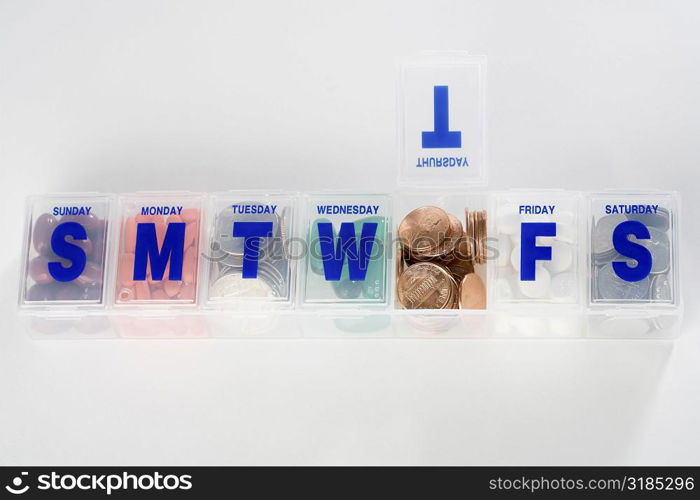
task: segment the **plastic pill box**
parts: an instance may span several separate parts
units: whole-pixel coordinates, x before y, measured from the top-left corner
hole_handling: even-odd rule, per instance
[[[28,200],[18,305],[31,333],[42,338],[111,337],[140,338],[337,337],[360,338],[387,337],[457,338],[469,337],[669,338],[679,334],[683,311],[680,282],[680,200],[676,192],[615,190],[596,192],[532,189],[486,190],[485,119],[486,57],[451,52],[423,54],[406,62],[400,69],[398,187],[384,192],[343,192],[225,191],[214,193],[162,192],[112,194],[76,193],[36,196]]]

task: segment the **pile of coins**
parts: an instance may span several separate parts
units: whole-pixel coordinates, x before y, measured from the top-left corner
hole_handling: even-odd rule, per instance
[[[670,274],[671,260],[671,246],[668,232],[670,228],[670,215],[668,211],[661,208],[654,214],[609,215],[599,218],[595,223],[592,236],[592,253],[593,275],[595,282],[592,292],[594,301],[623,301],[638,302],[642,301],[663,302],[671,302],[673,298]],[[635,261],[623,257],[614,249],[612,234],[617,225],[627,220],[637,220],[646,225],[649,231],[650,239],[640,239],[635,242],[646,247],[652,255],[652,267],[650,275],[641,280],[633,282],[623,281],[615,272],[612,265],[613,261],[627,261],[631,267],[636,265]]]
[[[285,224],[286,208],[279,213],[267,213],[233,214],[229,206],[216,216],[215,231],[210,242],[211,253],[209,299],[254,298],[270,297],[275,298],[288,296],[290,284],[288,279],[289,263],[287,252],[288,231]],[[260,238],[257,279],[244,279],[242,275],[244,248],[244,238],[231,236],[234,222],[272,222],[272,238]],[[260,207],[264,207],[261,203],[250,201],[239,204]]]
[[[486,291],[483,281],[474,271],[474,265],[486,263],[486,211],[465,211],[465,225],[455,216],[438,207],[426,206],[411,211],[401,222],[398,232],[400,246],[397,252],[397,297],[403,309],[486,309]]]

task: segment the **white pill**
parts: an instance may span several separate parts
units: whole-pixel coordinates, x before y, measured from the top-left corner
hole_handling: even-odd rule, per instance
[[[557,223],[557,230],[556,239],[573,244],[576,240],[576,230],[577,226],[575,222],[575,216],[573,212],[567,211],[563,211],[558,213],[553,217],[553,221]]]
[[[507,301],[513,299],[514,294],[510,279],[504,278],[497,278],[494,284],[494,294],[497,299]]]
[[[514,213],[505,213],[498,218],[498,224],[497,228],[499,232],[511,235],[520,233],[521,217]]]
[[[575,301],[577,294],[577,281],[574,273],[570,272],[558,274],[552,277],[550,291],[551,289],[551,296],[558,301]]]
[[[517,271],[521,270],[520,269],[520,262],[521,258],[520,245],[518,244],[519,245],[514,245],[514,246],[510,255],[510,260],[512,267]]]
[[[498,234],[498,257],[497,261],[498,265],[502,267],[508,265],[513,246],[509,236],[505,234]]]
[[[535,280],[531,281],[519,281],[519,287],[522,294],[529,298],[544,298],[549,296],[551,279],[550,274],[544,267],[537,266],[535,272]]]
[[[576,230],[575,226],[567,225],[557,224],[557,233],[556,240],[568,243],[570,244],[574,244],[576,240]]]
[[[548,261],[544,261],[544,265],[552,274],[561,273],[571,268],[573,261],[573,249],[569,244],[561,241],[554,240],[549,242],[549,245],[552,249],[552,259]]]
[[[552,220],[551,216],[550,216],[546,214],[527,214],[522,216],[522,222],[551,222]]]
[[[520,245],[518,241],[518,244],[514,246],[512,251],[510,255],[510,262],[512,266],[515,270],[519,274],[521,267],[521,254]],[[536,261],[536,266],[539,268],[543,267],[543,261]]]
[[[575,217],[572,211],[562,210],[564,211],[559,212],[554,215],[552,220],[559,225],[566,226],[574,226],[575,221]]]
[[[520,233],[519,233],[515,235],[511,235],[511,242],[514,248],[515,247],[520,247],[521,241],[521,237]]]

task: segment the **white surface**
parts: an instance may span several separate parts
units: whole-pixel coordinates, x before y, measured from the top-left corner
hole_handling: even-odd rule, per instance
[[[0,162],[3,223],[0,358],[0,464],[245,464],[256,463],[583,464],[698,464],[700,460],[700,351],[697,265],[699,200],[698,179],[700,11],[697,2],[377,2],[38,2],[0,1]],[[684,197],[683,246],[686,319],[682,338],[675,343],[620,341],[158,341],[32,342],[17,329],[15,309],[23,199],[29,191],[260,188],[392,188],[395,181],[395,64],[402,57],[424,48],[462,48],[489,55],[488,130],[491,187],[553,187],[584,189],[631,186],[680,190]]]

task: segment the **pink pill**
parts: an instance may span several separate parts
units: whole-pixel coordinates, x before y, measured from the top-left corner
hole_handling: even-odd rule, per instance
[[[199,220],[200,216],[199,209],[193,208],[185,208],[180,215],[182,219],[186,222],[194,222]]]
[[[135,217],[135,222],[138,223],[150,222],[154,222],[154,217],[156,216],[138,214]]]
[[[134,252],[135,250],[136,239],[137,229],[136,221],[134,217],[130,217],[125,221],[124,234],[124,250],[128,252]]]
[[[189,247],[185,252],[183,260],[183,266],[182,279],[187,282],[194,282],[196,278],[197,268],[197,251],[195,247]]]
[[[156,220],[154,221],[155,225],[156,232],[158,244],[159,248],[161,248],[163,244],[168,226],[165,220],[162,216],[158,216]]]
[[[188,282],[183,282],[178,298],[181,300],[188,300],[192,301],[195,300],[196,291],[196,287],[194,283]]]
[[[146,281],[135,281],[134,286],[137,300],[151,300],[151,296],[149,287]]]
[[[119,284],[129,287],[133,285],[133,275],[135,254],[131,253],[124,253],[119,256],[118,274],[118,278]]]
[[[133,300],[136,294],[134,288],[130,286],[125,286],[118,289],[117,296],[119,301],[126,301]]]
[[[167,294],[163,289],[159,288],[158,289],[152,290],[151,293],[151,299],[154,300],[169,300],[170,297]]]
[[[191,222],[186,224],[185,231],[185,242],[184,246],[187,248],[194,245],[198,245],[198,241],[199,223],[197,222]]]
[[[169,281],[164,281],[163,285],[163,289],[167,296],[171,298],[175,297],[180,291],[182,285],[182,281],[168,280]]]

